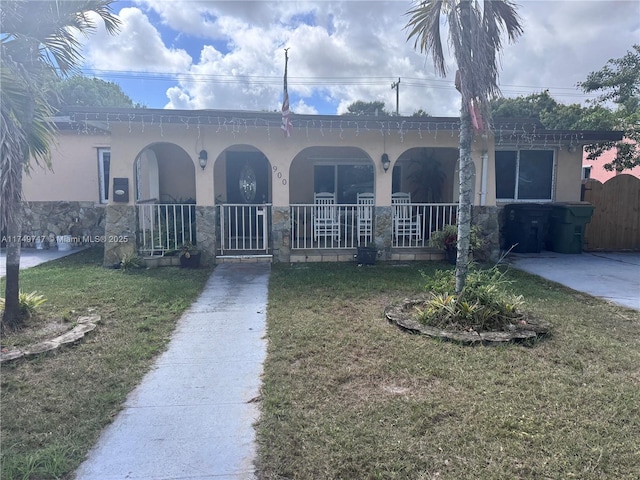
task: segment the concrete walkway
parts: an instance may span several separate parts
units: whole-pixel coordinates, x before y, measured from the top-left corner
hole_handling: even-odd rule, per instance
[[[129,396],[124,409],[103,433],[98,442],[76,473],[76,480],[152,479],[229,480],[254,479],[255,439],[253,424],[259,417],[258,404],[251,401],[259,395],[263,365],[266,354],[266,307],[270,263],[236,263],[217,266],[199,298],[182,317],[166,351],[158,359],[155,367]]]
[[[540,253],[522,254],[510,254],[506,260],[515,267],[596,297],[605,299],[622,306],[634,309],[640,310],[640,253],[596,253],[566,254],[544,251]]]
[[[62,251],[55,249],[43,250],[39,250],[32,248],[21,248],[20,265],[20,269],[26,269],[43,263],[61,258],[84,250],[86,248],[74,248],[70,250]],[[6,249],[0,249],[0,278],[6,276]]]

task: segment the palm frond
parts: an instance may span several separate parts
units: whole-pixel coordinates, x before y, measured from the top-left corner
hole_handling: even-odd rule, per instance
[[[11,105],[4,101],[5,93],[20,97],[24,92],[19,89],[3,64],[0,74],[3,100],[0,104],[0,198],[0,232],[18,213],[11,207],[19,203],[22,197],[22,193],[18,185],[20,185],[19,179],[22,173],[24,153],[23,149],[26,144],[26,136],[11,109]]]
[[[409,30],[407,41],[415,36],[414,49],[420,46],[420,52],[432,56],[436,73],[442,76],[446,75],[445,59],[442,44],[440,29],[440,21],[442,13],[446,10],[448,2],[445,0],[438,0],[427,2],[421,2],[415,7],[405,13],[411,17],[405,28]]]
[[[446,73],[440,26],[441,19],[446,19],[449,27],[449,40],[461,77],[461,91],[463,98],[467,101],[473,100],[479,104],[483,105],[482,110],[488,114],[487,104],[488,99],[499,94],[497,80],[499,68],[498,56],[502,48],[502,36],[505,32],[509,40],[514,41],[523,31],[513,2],[509,0],[486,0],[482,3],[478,0],[420,0],[406,13],[411,17],[405,28],[409,31],[407,40],[415,38],[414,48],[433,56],[436,72],[443,77]]]
[[[90,12],[97,14],[110,34],[117,33],[121,21],[111,11],[111,5],[114,0],[58,0],[54,2],[45,2],[38,0],[4,0],[2,16],[3,43],[15,61],[36,64],[43,62],[59,69],[63,76],[73,71],[81,58],[81,43],[76,36],[89,34],[97,28],[97,24]]]

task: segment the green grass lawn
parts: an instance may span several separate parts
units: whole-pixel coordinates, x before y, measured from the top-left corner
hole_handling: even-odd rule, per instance
[[[123,404],[126,396],[148,371],[155,356],[164,349],[180,315],[198,295],[210,273],[210,269],[186,270],[170,268],[124,272],[102,268],[102,250],[97,249],[83,252],[21,272],[21,289],[26,292],[36,290],[47,298],[38,317],[31,320],[24,331],[2,337],[2,347],[22,346],[57,335],[63,329],[69,329],[78,316],[94,312],[103,318],[96,329],[77,345],[64,347],[56,352],[3,364],[1,380],[1,479],[6,480],[69,478],[97,439],[103,427],[110,423]],[[4,295],[4,278],[0,285]]]
[[[470,347],[404,333],[384,319],[383,307],[420,291],[424,281],[419,271],[430,272],[444,264],[360,267],[351,264],[293,265],[275,265],[271,275],[268,314],[268,350],[262,395],[263,414],[258,429],[260,479],[640,479],[640,313],[601,301],[515,270],[509,273],[514,291],[525,296],[527,311],[552,323],[552,335],[532,346]]]
[[[381,265],[360,268],[352,264],[274,264],[269,288],[268,349],[262,393],[263,415],[257,426],[261,480],[308,479],[638,479],[640,470],[640,313],[612,305],[517,271],[510,272],[514,291],[524,295],[529,312],[552,323],[552,335],[531,347],[512,345],[497,347],[466,347],[405,333],[384,320],[383,307],[420,291],[426,276],[445,264]],[[103,320],[81,343],[32,359],[2,365],[1,405],[2,479],[69,479],[106,424],[111,422],[127,396],[165,346],[181,312],[195,299],[211,271],[168,268],[125,272],[101,268],[101,251],[88,251],[21,272],[22,291],[36,290],[47,297],[40,317],[30,322],[25,331],[2,338],[2,346],[23,345],[71,326],[79,314],[99,313]]]

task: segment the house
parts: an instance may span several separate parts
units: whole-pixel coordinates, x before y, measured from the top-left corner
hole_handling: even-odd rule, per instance
[[[23,181],[27,203],[24,232],[31,235],[66,236],[76,243],[105,242],[105,266],[117,262],[126,252],[159,258],[186,242],[196,243],[203,252],[205,261],[254,260],[289,262],[352,260],[358,246],[375,242],[384,260],[426,260],[443,258],[443,253],[428,247],[429,235],[446,224],[457,222],[459,118],[434,117],[294,115],[292,136],[285,136],[278,113],[237,111],[75,108],[66,117],[56,119],[60,129],[52,161],[54,172],[35,170]],[[475,169],[473,222],[480,226],[487,241],[487,257],[496,258],[499,253],[500,211],[505,204],[516,202],[579,202],[581,190],[582,145],[596,141],[621,139],[621,132],[549,131],[529,120],[497,120],[489,136],[476,136],[471,149]]]
[[[615,159],[617,152],[615,148],[613,148],[605,152],[594,161],[590,161],[587,159],[588,153],[583,153],[582,176],[583,179],[587,179],[592,178],[601,182],[604,183],[608,180],[620,174],[630,174],[640,179],[640,166],[634,167],[634,168],[622,171],[609,171],[604,168],[604,165],[610,163]]]

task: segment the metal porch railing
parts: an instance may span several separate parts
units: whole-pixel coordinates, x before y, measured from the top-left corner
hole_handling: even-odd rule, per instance
[[[358,215],[358,210],[363,205],[349,204],[335,204],[336,226],[327,229],[325,212],[323,212],[321,229],[317,227],[316,204],[295,204],[290,206],[291,232],[291,249],[350,249],[370,243],[373,239],[375,219],[375,209],[372,205],[368,226],[358,221],[363,217]],[[458,203],[436,204],[425,204],[411,203],[392,206],[393,219],[391,228],[392,248],[428,248],[431,233],[440,229],[447,224],[456,224]]]
[[[339,204],[329,207],[310,204],[295,204],[290,206],[291,232],[291,243],[292,249],[344,249],[355,248],[360,245],[365,245],[372,241],[372,223],[374,219],[373,207],[354,204]],[[363,221],[365,216],[358,214],[364,208],[371,208],[366,225]],[[327,208],[331,208],[333,212],[330,220],[327,220]],[[332,222],[329,228],[327,221]]]
[[[423,248],[429,246],[429,240],[431,233],[442,229],[444,225],[457,223],[457,215],[458,203],[441,204],[443,203],[434,204],[411,203],[409,204],[393,204],[393,219],[392,246],[396,248]]]
[[[196,244],[196,231],[195,204],[169,204],[147,203],[137,205],[138,223],[139,228],[138,237],[138,253],[145,256],[160,256],[177,249],[182,245],[188,243]]]
[[[269,236],[271,228],[271,204],[224,204],[219,206],[220,232],[220,255],[237,254],[268,254],[270,249]]]

